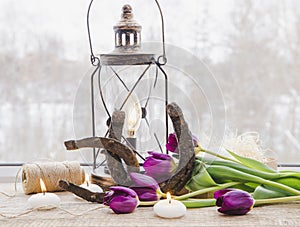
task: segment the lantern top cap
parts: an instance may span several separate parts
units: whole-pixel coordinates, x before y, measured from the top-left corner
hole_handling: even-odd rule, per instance
[[[132,16],[131,17],[133,16],[132,11],[132,7],[128,4],[124,5],[122,8],[122,13],[123,11],[122,17]]]
[[[121,19],[114,27],[115,32],[119,30],[133,29],[139,31],[141,30],[141,26],[133,19],[134,15],[132,12],[133,11],[131,6],[128,4],[127,4],[123,6],[122,9]]]
[[[142,51],[141,46],[141,32],[142,26],[140,25],[133,19],[134,15],[132,12],[132,7],[126,3],[122,8],[121,20],[113,27],[115,34],[115,48],[112,53],[106,54],[100,54],[100,60],[102,65],[136,65],[153,64],[154,54],[150,53],[146,53]]]

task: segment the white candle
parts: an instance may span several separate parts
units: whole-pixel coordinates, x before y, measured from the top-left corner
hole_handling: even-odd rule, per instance
[[[46,210],[58,207],[60,203],[60,199],[56,194],[52,193],[46,193],[46,188],[44,183],[42,179],[40,179],[40,182],[42,193],[39,193],[31,196],[28,200],[29,205],[34,209],[45,210]]]
[[[89,175],[87,174],[86,173],[85,179],[85,183],[79,186],[86,189],[92,192],[99,192],[99,193],[103,192],[102,188],[96,184],[94,184],[90,183],[89,179]],[[75,197],[79,199],[83,199],[82,198],[77,196],[77,195],[74,194]]]
[[[79,186],[86,189],[87,189],[92,192],[99,192],[99,193],[103,192],[102,188],[99,186],[95,184],[87,183],[89,184],[83,184]]]
[[[170,193],[167,193],[167,199],[163,200],[161,200],[155,204],[153,208],[156,215],[157,215],[164,218],[178,218],[184,216],[186,213],[186,209],[185,205],[181,202],[176,200],[172,200],[171,197]]]

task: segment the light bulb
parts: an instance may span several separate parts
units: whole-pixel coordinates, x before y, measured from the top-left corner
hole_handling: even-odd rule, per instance
[[[139,128],[142,116],[142,111],[141,106],[139,102],[138,97],[134,94],[132,93],[129,97],[127,101],[124,106],[125,114],[125,123],[124,127],[129,138],[130,137],[134,137],[135,135],[136,130]]]

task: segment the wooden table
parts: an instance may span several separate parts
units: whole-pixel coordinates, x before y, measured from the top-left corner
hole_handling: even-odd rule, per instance
[[[177,219],[165,219],[157,217],[153,212],[152,207],[140,207],[136,209],[134,213],[118,215],[113,213],[109,208],[100,204],[96,204],[77,199],[71,194],[67,192],[60,192],[56,194],[61,198],[61,204],[60,208],[46,211],[33,211],[29,212],[30,210],[27,204],[27,200],[30,196],[22,194],[20,185],[16,196],[10,198],[0,194],[0,213],[7,216],[16,215],[28,212],[28,213],[14,218],[0,217],[0,226],[24,226],[28,225],[33,226],[300,226],[300,203],[273,205],[254,208],[251,212],[246,215],[240,216],[226,216],[218,213],[216,207],[189,209],[185,217]],[[0,191],[5,191],[8,193],[12,193],[13,184],[2,184]]]

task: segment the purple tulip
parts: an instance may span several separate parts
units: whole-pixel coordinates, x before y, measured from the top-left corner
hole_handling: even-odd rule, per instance
[[[149,156],[146,158],[143,166],[146,172],[146,175],[153,177],[159,183],[168,179],[174,171],[176,169],[176,165],[172,157],[166,154],[159,153],[153,152],[148,152]]]
[[[166,145],[166,149],[169,151],[174,153],[178,153],[178,143],[177,138],[175,133],[170,133],[168,139],[168,143]],[[193,135],[192,135],[194,146],[197,147],[198,145],[198,138]]]
[[[138,198],[136,192],[129,188],[124,187],[120,186],[114,186],[110,187],[111,191],[107,192],[104,198],[104,205],[106,205],[110,207],[116,214],[119,214],[130,213],[134,211],[138,204]]]
[[[142,174],[132,172],[130,175],[131,178],[134,183],[130,188],[134,190],[137,194],[139,198],[140,201],[155,201],[159,199],[159,195],[158,192],[160,191],[159,187],[157,183],[152,177]]]
[[[171,133],[170,135],[169,133],[168,139],[168,143],[166,145],[166,149],[171,152],[178,153],[178,148],[177,150],[178,144],[177,139],[175,133]]]
[[[214,193],[214,197],[216,200],[216,205],[221,208],[219,208],[218,211],[225,214],[232,215],[243,215],[247,213],[252,209],[254,204],[254,200],[252,196],[247,192],[241,190],[233,189],[224,189],[222,190],[217,191]]]

